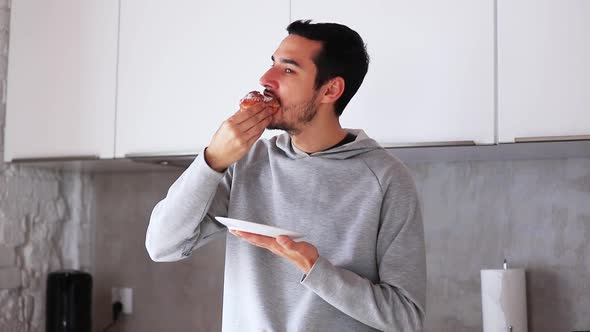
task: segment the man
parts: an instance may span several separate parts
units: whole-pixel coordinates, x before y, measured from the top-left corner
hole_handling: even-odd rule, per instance
[[[213,239],[227,234],[226,228],[215,220],[214,216],[224,216],[271,225],[305,234],[305,241],[295,241],[285,236],[274,238],[234,231],[226,239],[226,261],[224,286],[223,331],[415,331],[421,329],[424,316],[426,279],[423,229],[418,199],[412,178],[406,168],[361,130],[342,129],[338,117],[358,89],[368,69],[368,58],[363,41],[357,33],[343,25],[297,21],[287,27],[288,34],[272,56],[272,66],[260,79],[265,95],[277,98],[281,105],[278,111],[260,106],[239,111],[223,123],[212,139],[208,147],[172,185],[166,197],[153,210],[146,238],[146,248],[154,261],[175,261],[189,256],[193,250]],[[268,140],[258,140],[265,128],[281,129],[287,132]]]

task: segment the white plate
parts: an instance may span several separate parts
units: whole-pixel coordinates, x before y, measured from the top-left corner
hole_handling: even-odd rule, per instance
[[[267,225],[260,224],[237,219],[222,217],[215,217],[219,222],[226,226],[230,229],[263,235],[271,237],[277,237],[280,235],[285,235],[293,239],[299,238],[305,236],[300,233],[271,226]]]

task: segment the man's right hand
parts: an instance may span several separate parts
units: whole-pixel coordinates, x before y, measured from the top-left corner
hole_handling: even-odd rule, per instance
[[[241,110],[237,112],[223,123],[214,135],[209,145],[205,150],[205,160],[210,167],[218,172],[223,172],[233,163],[241,159],[249,150],[256,141],[262,134],[271,121],[273,114],[277,111],[274,108],[264,107],[263,102]]]

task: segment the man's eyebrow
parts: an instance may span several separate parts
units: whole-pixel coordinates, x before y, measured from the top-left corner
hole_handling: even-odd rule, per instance
[[[280,63],[286,64],[290,64],[295,66],[301,68],[301,65],[296,61],[292,59],[286,58],[281,58],[280,61]],[[271,58],[272,62],[274,63],[275,61],[274,54]]]

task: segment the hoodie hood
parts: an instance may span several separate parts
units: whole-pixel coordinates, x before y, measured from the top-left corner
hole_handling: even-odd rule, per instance
[[[271,143],[274,139],[274,144],[290,158],[295,159],[314,157],[318,157],[330,159],[347,159],[375,150],[382,148],[376,141],[368,137],[364,131],[359,129],[351,129],[345,128],[346,131],[355,135],[357,137],[354,141],[335,148],[330,149],[309,154],[296,147],[292,142],[290,135],[286,133],[276,136],[271,139]]]

